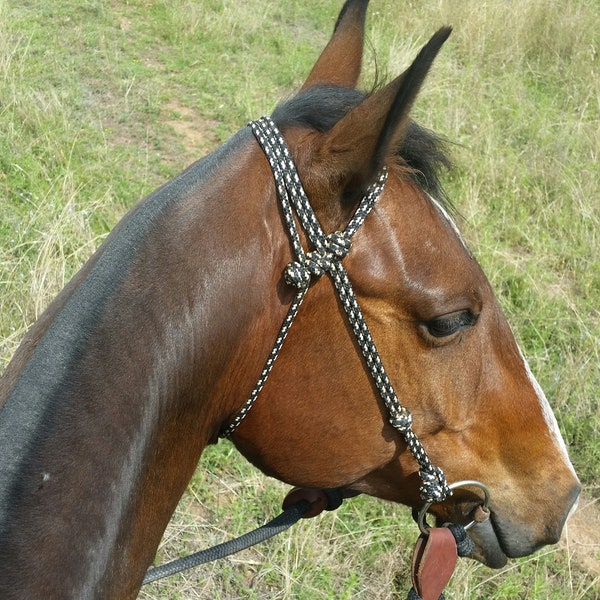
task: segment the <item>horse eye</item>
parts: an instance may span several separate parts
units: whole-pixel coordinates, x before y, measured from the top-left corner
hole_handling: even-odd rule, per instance
[[[437,338],[441,338],[450,336],[465,328],[473,326],[478,318],[469,310],[463,310],[451,313],[424,323],[430,335]]]

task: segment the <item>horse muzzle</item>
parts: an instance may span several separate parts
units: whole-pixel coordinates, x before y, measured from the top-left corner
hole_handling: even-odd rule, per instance
[[[517,521],[512,517],[515,513],[508,508],[504,508],[493,502],[490,505],[490,518],[474,524],[469,533],[476,546],[472,558],[492,568],[502,568],[509,558],[516,558],[530,555],[544,546],[555,544],[560,540],[563,528],[568,518],[576,509],[581,486],[577,482],[563,500],[559,502],[554,499],[546,505],[535,507],[530,510],[531,519]]]

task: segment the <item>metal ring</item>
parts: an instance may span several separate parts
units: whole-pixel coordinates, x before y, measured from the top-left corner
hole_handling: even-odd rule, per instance
[[[484,492],[484,498],[482,506],[483,510],[489,508],[490,498],[490,493],[487,487],[481,482],[474,480],[464,480],[452,484],[448,486],[451,491],[463,487],[474,487],[478,488]],[[434,502],[426,502],[418,513],[417,522],[420,532],[427,535],[429,527],[425,521],[427,511]],[[473,520],[464,527],[465,531],[469,529],[475,524],[475,520]]]

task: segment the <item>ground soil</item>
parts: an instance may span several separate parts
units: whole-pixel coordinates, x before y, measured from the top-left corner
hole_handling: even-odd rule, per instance
[[[566,547],[572,559],[594,575],[600,576],[600,500],[583,495],[580,499],[576,512],[570,517],[564,530],[561,544]]]

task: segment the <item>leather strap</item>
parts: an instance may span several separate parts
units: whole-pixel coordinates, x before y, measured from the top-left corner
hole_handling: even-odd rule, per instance
[[[457,560],[457,547],[455,539],[451,531],[445,527],[430,528],[427,535],[421,534],[417,541],[413,555],[412,580],[414,589],[423,600],[438,600],[451,577],[455,568]]]

